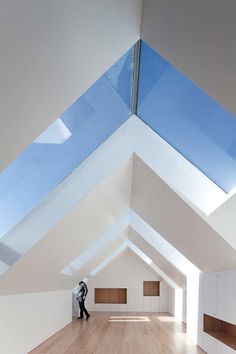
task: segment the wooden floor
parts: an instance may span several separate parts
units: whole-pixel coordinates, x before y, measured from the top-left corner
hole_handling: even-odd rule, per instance
[[[92,314],[88,321],[75,319],[67,326],[31,352],[31,354],[150,354],[155,354],[159,353],[164,354],[188,354],[205,353],[188,339],[185,333],[185,326],[183,323],[175,322],[173,317],[168,314],[162,313],[115,313],[97,312]]]

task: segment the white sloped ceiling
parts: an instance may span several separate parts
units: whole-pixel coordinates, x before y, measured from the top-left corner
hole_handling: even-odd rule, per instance
[[[80,0],[53,1],[5,0],[1,3],[0,22],[0,31],[1,53],[0,59],[1,97],[0,114],[1,118],[0,141],[0,171],[13,160],[53,122],[76,100],[108,69],[140,38],[142,0],[112,0],[97,0],[92,2]]]

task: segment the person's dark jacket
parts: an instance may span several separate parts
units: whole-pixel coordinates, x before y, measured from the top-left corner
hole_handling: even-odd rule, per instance
[[[78,292],[77,296],[77,300],[80,301],[85,300],[86,296],[87,296],[88,290],[87,286],[82,280],[79,284]]]

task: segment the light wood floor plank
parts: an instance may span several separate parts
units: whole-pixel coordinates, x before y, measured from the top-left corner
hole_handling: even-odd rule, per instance
[[[68,325],[31,352],[31,354],[159,354],[200,354],[205,352],[195,345],[187,338],[185,324],[174,321],[173,317],[165,313],[120,313],[97,312],[92,314],[88,321],[75,319]]]

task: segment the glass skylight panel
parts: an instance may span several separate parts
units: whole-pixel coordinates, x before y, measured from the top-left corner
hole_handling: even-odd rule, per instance
[[[236,117],[227,111],[199,88],[190,80],[158,54],[150,47],[142,41],[141,45],[140,62],[139,87],[138,92],[138,108],[137,115],[148,125],[187,159],[221,188],[228,193],[236,186]]]
[[[10,228],[18,222],[67,176],[104,142],[116,129],[130,117],[131,111],[133,49],[132,48],[124,55],[73,104],[47,129],[14,161],[0,174],[0,237],[4,235]]]
[[[47,144],[61,144],[71,137],[72,133],[70,131],[62,121],[59,117],[58,119],[47,128],[34,142],[34,143]]]

